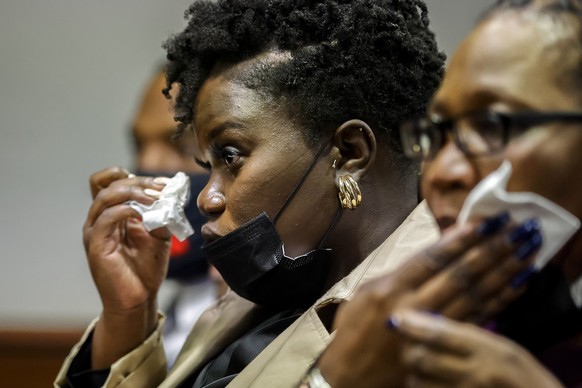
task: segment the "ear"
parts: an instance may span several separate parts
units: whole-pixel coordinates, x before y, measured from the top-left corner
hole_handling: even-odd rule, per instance
[[[346,122],[336,129],[333,141],[334,148],[331,153],[332,158],[335,160],[336,176],[349,174],[357,181],[363,177],[372,166],[376,156],[377,148],[377,143],[376,136],[368,124],[361,120],[354,119]]]

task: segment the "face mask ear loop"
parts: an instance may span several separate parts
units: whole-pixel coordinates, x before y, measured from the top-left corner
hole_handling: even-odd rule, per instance
[[[317,153],[314,159],[308,168],[301,177],[295,185],[281,208],[276,214],[273,219],[273,224],[275,224],[282,213],[292,201],[294,197],[308,176],[314,168],[322,155],[331,141],[331,140],[323,145]]]
[[[340,219],[343,214],[343,209],[339,206],[333,219],[323,236],[320,240],[318,244],[317,249],[322,249],[323,244],[325,241],[328,235],[335,226],[336,224]]]

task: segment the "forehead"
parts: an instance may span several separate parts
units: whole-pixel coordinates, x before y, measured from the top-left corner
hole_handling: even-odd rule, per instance
[[[235,109],[237,114],[244,114],[252,116],[257,113],[257,109],[263,109],[266,105],[274,100],[267,85],[270,72],[279,65],[292,59],[291,53],[287,51],[270,50],[259,54],[255,56],[237,63],[219,62],[215,65],[210,75],[203,84],[198,94],[195,105],[195,115],[205,119],[207,115],[226,108]],[[280,101],[270,107],[274,108],[281,105]]]
[[[209,127],[220,125],[229,120],[236,120],[238,124],[248,125],[262,115],[267,113],[266,105],[264,99],[255,91],[244,86],[232,78],[221,75],[217,75],[206,80],[199,92],[195,108],[195,115],[194,126],[197,132]]]
[[[288,102],[282,97],[277,97],[265,92],[247,86],[236,77],[220,73],[212,76],[205,81],[198,94],[194,112],[194,127],[200,148],[204,149],[222,134],[221,139],[227,139],[223,136],[236,137],[241,141],[252,142],[255,146],[290,140],[304,142],[305,129],[290,113]]]
[[[575,23],[566,23],[552,16],[526,11],[507,11],[483,21],[464,41],[451,61],[442,84],[433,101],[433,109],[446,111],[450,110],[449,114],[457,114],[456,110],[465,110],[473,108],[471,104],[493,103],[498,100],[507,100],[531,109],[563,109],[573,104],[573,96],[561,87],[567,72],[577,64],[580,53],[574,49]]]

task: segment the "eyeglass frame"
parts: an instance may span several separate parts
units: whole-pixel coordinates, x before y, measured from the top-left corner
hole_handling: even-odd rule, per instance
[[[510,113],[490,111],[473,111],[456,117],[443,120],[425,117],[405,121],[399,127],[401,141],[405,155],[411,159],[422,161],[431,160],[444,145],[447,133],[452,133],[455,144],[466,156],[473,157],[491,155],[503,150],[510,140],[511,131],[521,127],[523,133],[533,126],[553,122],[582,122],[582,112],[564,111],[523,111]],[[463,141],[459,133],[459,126],[454,123],[464,118],[478,117],[479,116],[487,118],[493,123],[498,122],[501,130],[501,144],[498,149],[491,149],[486,152],[480,153],[471,152]],[[439,131],[441,138],[440,143],[435,149],[431,143],[429,151],[426,155],[421,152],[416,152],[411,148],[416,144],[410,144],[406,139],[413,138],[409,132],[421,129],[425,133],[430,133],[430,129]],[[492,116],[497,121],[491,120]],[[419,124],[424,121],[424,125]]]

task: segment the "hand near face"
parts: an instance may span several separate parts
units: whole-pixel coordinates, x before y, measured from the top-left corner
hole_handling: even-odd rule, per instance
[[[542,388],[563,387],[560,383],[522,347],[512,341],[484,330],[474,325],[456,322],[445,318],[412,310],[403,310],[395,313],[393,317],[394,327],[405,339],[402,351],[403,364],[408,373],[406,379],[406,387],[475,387]]]
[[[93,278],[98,289],[103,305],[103,313],[95,329],[93,345],[93,368],[105,367],[143,341],[154,330],[156,319],[156,295],[166,275],[171,236],[164,228],[148,233],[139,219],[139,214],[128,206],[125,202],[133,200],[149,205],[155,201],[155,193],[164,187],[152,178],[136,177],[128,178],[127,173],[119,168],[112,168],[95,173],[91,178],[91,187],[94,200],[90,208],[83,230],[84,244]]]
[[[401,338],[387,328],[386,321],[398,308],[413,308],[440,313],[451,318],[466,321],[483,321],[502,309],[524,291],[523,283],[531,272],[527,268],[536,250],[541,245],[539,230],[534,222],[508,228],[509,218],[504,214],[489,220],[480,225],[455,226],[446,232],[438,242],[416,255],[395,271],[363,286],[350,301],[339,309],[334,325],[336,332],[334,339],[319,360],[319,368],[326,379],[334,388],[361,386],[371,387],[402,386],[404,377],[400,357]]]

